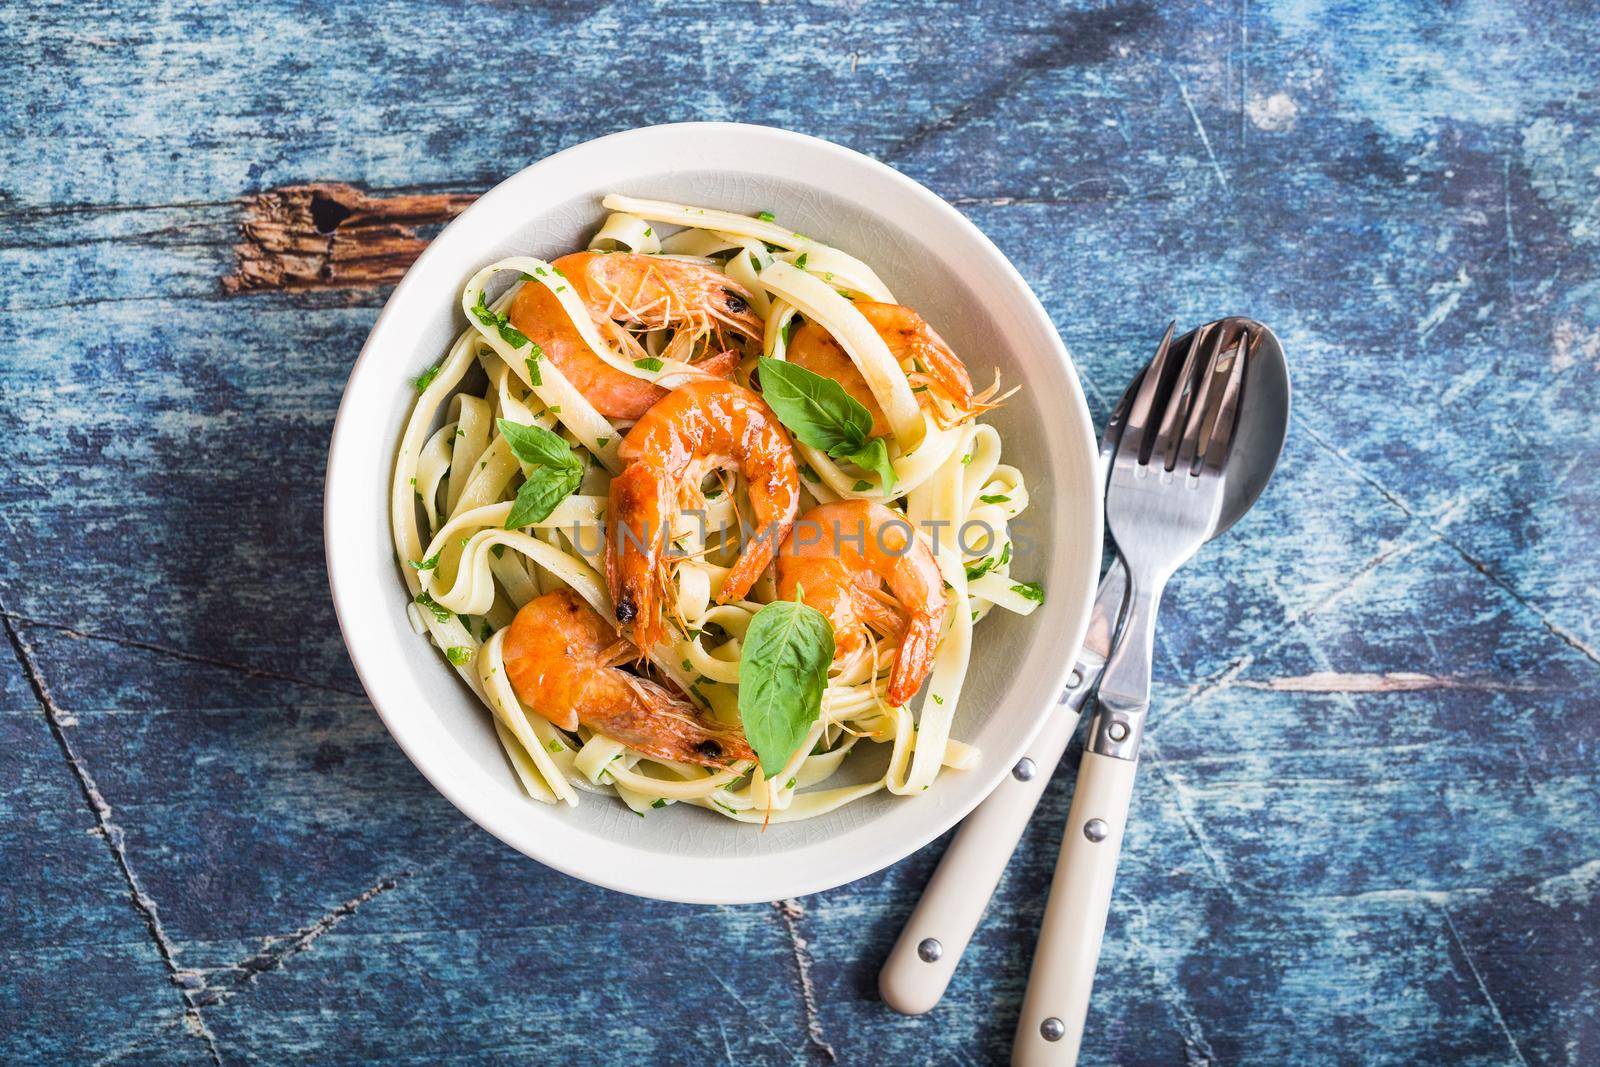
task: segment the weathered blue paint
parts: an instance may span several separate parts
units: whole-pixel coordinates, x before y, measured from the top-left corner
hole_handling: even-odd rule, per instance
[[[1063,330],[1101,417],[1166,320],[1251,313],[1277,327],[1293,360],[1298,410],[1283,470],[1257,511],[1183,573],[1165,612],[1155,714],[1093,1007],[1085,1061],[1594,1063],[1600,1056],[1599,552],[1600,200],[1600,19],[1583,5],[1241,3],[1083,8],[982,3],[580,5],[209,3],[162,8],[80,1],[1,8],[0,409],[9,432],[0,497],[0,601],[13,655],[0,678],[0,1060],[535,1062],[1004,1062],[1071,781],[1061,774],[944,1006],[921,1020],[894,1016],[874,996],[875,971],[938,854],[935,847],[859,884],[784,907],[700,909],[623,898],[539,868],[471,828],[406,762],[360,697],[322,589],[320,465],[343,378],[385,293],[223,295],[243,196],[274,185],[326,178],[388,189],[478,190],[548,152],[612,129],[685,118],[748,119],[817,133],[885,159],[955,202],[1013,258]]]

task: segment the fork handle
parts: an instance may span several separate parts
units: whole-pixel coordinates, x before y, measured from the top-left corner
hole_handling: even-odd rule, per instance
[[[1084,752],[1032,965],[1012,1052],[1013,1067],[1065,1067],[1077,1061],[1137,767],[1136,761]]]

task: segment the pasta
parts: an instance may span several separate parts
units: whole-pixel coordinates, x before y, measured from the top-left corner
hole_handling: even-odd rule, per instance
[[[459,299],[468,324],[439,362],[416,379],[418,395],[400,439],[390,500],[394,547],[412,597],[409,615],[489,710],[515,776],[534,801],[577,805],[586,793],[614,797],[638,814],[679,803],[758,825],[816,817],[876,791],[918,796],[946,769],[970,769],[981,754],[952,735],[977,625],[995,607],[1026,615],[1043,600],[1038,585],[1013,580],[1011,525],[1029,504],[1022,472],[1002,462],[1000,433],[977,418],[996,403],[995,388],[976,394],[955,353],[858,258],[780,226],[774,218],[608,195],[609,214],[584,254],[551,261],[520,255],[489,264],[466,281]],[[759,431],[782,445],[733,456],[710,447],[681,470],[640,449],[689,418],[710,397],[751,421],[740,449]],[[668,556],[639,580],[659,583],[659,596],[629,593],[623,486],[640,467],[673,498],[660,535]],[[875,515],[878,548],[804,550],[795,515]],[[818,634],[811,650],[819,680],[809,708],[803,677],[751,672],[770,635]],[[762,534],[746,524],[766,504],[788,524],[774,533],[775,567],[753,554]],[[843,772],[861,744],[889,746],[886,769],[868,782]],[[571,633],[547,623],[534,635],[558,651],[533,654],[531,615],[560,607]],[[808,424],[782,401],[787,389],[834,420]],[[881,529],[892,524],[907,532],[885,552]],[[918,579],[892,556],[928,560]],[[916,653],[919,619],[930,637],[924,657]],[[768,486],[792,479],[793,502]],[[771,718],[753,719],[758,695]]]

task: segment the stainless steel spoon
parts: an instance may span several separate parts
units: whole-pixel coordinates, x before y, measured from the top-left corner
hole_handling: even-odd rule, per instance
[[[907,1015],[930,1011],[941,998],[1038,803],[1073,734],[1084,703],[1097,684],[1112,647],[1126,590],[1126,575],[1121,559],[1113,554],[1111,567],[1100,584],[1085,640],[1056,711],[1047,720],[1012,774],[963,821],[880,972],[880,994],[890,1007]],[[1197,335],[1217,330],[1225,344],[1234,345],[1242,332],[1251,335],[1251,379],[1242,410],[1220,518],[1212,537],[1226,531],[1248,511],[1262,492],[1277,462],[1287,432],[1290,394],[1287,364],[1279,341],[1267,326],[1247,318],[1228,317],[1186,334],[1171,344],[1173,366],[1183,363]],[[1101,481],[1120,438],[1123,418],[1144,377],[1140,371],[1112,413],[1101,442]]]

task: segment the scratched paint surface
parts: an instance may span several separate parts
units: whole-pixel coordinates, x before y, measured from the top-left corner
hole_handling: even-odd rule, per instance
[[[1185,571],[1170,596],[1158,650],[1156,708],[1106,940],[1084,1059],[1096,1063],[1593,1063],[1600,1059],[1600,613],[1600,419],[1600,16],[1578,4],[1223,4],[1099,7],[981,4],[375,4],[117,5],[78,1],[0,9],[0,409],[9,430],[0,490],[0,603],[9,644],[0,697],[0,1060],[112,1062],[1004,1062],[1072,781],[1059,774],[944,1005],[923,1019],[895,1016],[874,995],[875,972],[938,855],[937,845],[859,884],[785,905],[702,909],[624,898],[540,868],[474,829],[411,768],[364,701],[339,641],[320,565],[320,469],[340,387],[386,290],[225,294],[243,204],[255,192],[307,181],[347,181],[378,193],[479,191],[530,161],[604,131],[693,117],[758,121],[818,134],[886,160],[958,205],[1016,261],[1075,353],[1099,420],[1168,318],[1249,313],[1276,326],[1293,362],[1298,407],[1282,472],[1256,512]]]

